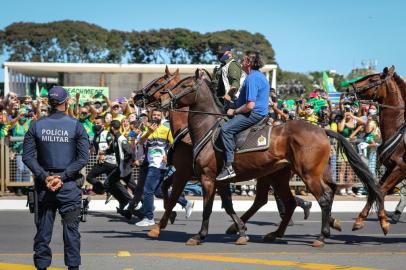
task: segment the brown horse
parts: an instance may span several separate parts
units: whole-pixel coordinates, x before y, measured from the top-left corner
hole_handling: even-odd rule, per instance
[[[274,127],[271,134],[271,145],[267,151],[245,153],[236,155],[234,166],[237,176],[230,181],[237,182],[256,178],[258,183],[262,188],[262,183],[268,181],[277,171],[281,172],[279,176],[286,176],[271,182],[274,186],[276,194],[282,199],[286,209],[285,215],[277,230],[265,236],[264,240],[270,241],[283,236],[294,210],[296,203],[289,187],[290,171],[295,172],[305,183],[310,192],[315,196],[322,210],[322,224],[321,233],[313,244],[315,246],[322,246],[326,237],[330,237],[330,230],[329,225],[331,216],[331,208],[336,185],[330,181],[323,181],[323,174],[329,162],[330,144],[329,139],[326,134],[337,139],[339,144],[343,149],[351,165],[369,192],[372,201],[381,201],[382,197],[374,182],[374,178],[365,165],[345,138],[337,133],[320,128],[303,121],[290,121],[285,124]],[[161,102],[164,107],[175,104],[179,107],[190,107],[188,122],[193,145],[197,145],[216,123],[222,111],[217,105],[207,82],[204,78],[204,73],[198,70],[195,75],[182,80],[165,94],[161,98]],[[223,181],[219,183],[214,180],[222,166],[223,160],[221,153],[216,152],[211,141],[205,145],[196,159],[196,170],[200,174],[204,196],[204,203],[202,227],[198,234],[187,240],[187,245],[198,245],[207,236],[209,220],[211,213],[215,192],[215,188],[224,185]],[[227,212],[234,212],[231,203],[223,204]]]
[[[385,68],[382,73],[370,75],[352,84],[348,92],[355,94],[357,98],[376,101],[380,109],[379,120],[380,118],[380,128],[382,136],[382,144],[378,150],[379,157],[379,161],[386,167],[386,171],[380,180],[380,190],[384,195],[406,177],[405,148],[405,144],[403,139],[405,130],[405,111],[406,89],[406,83],[395,73],[395,69],[392,65],[391,69]],[[357,230],[364,227],[364,221],[368,215],[373,203],[369,198],[367,204],[359,215],[354,224],[353,230]],[[379,211],[378,215],[380,222],[385,234],[389,231],[389,225],[383,205],[383,201],[378,207]]]
[[[163,183],[163,188],[165,212],[159,223],[152,228],[148,235],[154,238],[159,236],[162,229],[166,227],[172,210],[187,181],[193,177],[193,166],[192,161],[193,147],[188,133],[182,138],[174,141],[178,141],[171,150],[172,155],[171,159],[177,170],[175,174]],[[164,75],[154,80],[142,89],[134,93],[136,96],[136,102],[140,105],[149,106],[155,104],[159,99],[162,94],[159,90],[170,89],[173,85],[179,81],[179,76],[178,71],[171,74],[166,66]],[[267,203],[268,199],[268,192],[270,185],[270,181],[275,181],[280,178],[291,177],[292,172],[284,170],[278,171],[271,177],[267,178],[267,181],[262,181],[257,188],[258,192],[255,197],[254,203],[250,208],[241,218],[244,223],[250,219],[261,207]],[[181,135],[188,125],[187,118],[189,113],[170,111],[170,119],[172,133]],[[330,218],[330,226],[335,229],[341,231],[341,225],[338,219]],[[239,231],[235,223],[227,231],[228,234],[235,234]],[[326,167],[324,179],[329,179],[330,168]],[[168,189],[171,184],[173,184],[171,196],[168,198]],[[220,186],[219,194],[223,194],[225,185]],[[242,244],[246,238],[237,240],[237,244]],[[278,185],[274,184],[274,188]]]
[[[154,238],[159,236],[162,229],[166,227],[171,215],[172,211],[176,204],[179,197],[183,191],[187,181],[193,178],[194,174],[191,160],[193,148],[189,133],[183,132],[187,126],[188,113],[172,112],[170,114],[170,120],[171,130],[175,137],[175,142],[174,147],[171,152],[170,159],[173,165],[176,169],[175,173],[167,180],[163,184],[164,203],[165,211],[159,223],[154,226],[147,235]],[[160,90],[173,87],[179,80],[179,74],[178,70],[171,74],[166,66],[165,75],[154,80],[142,89],[134,93],[136,102],[141,101],[144,106],[149,106],[153,105],[159,101],[160,94]],[[239,231],[240,237],[235,244],[246,244],[247,241],[245,224],[239,218],[233,210],[227,204],[232,201],[229,186],[223,185],[218,190],[220,196],[225,205],[226,212],[230,215]],[[168,190],[170,185],[172,185],[172,192],[168,196]]]

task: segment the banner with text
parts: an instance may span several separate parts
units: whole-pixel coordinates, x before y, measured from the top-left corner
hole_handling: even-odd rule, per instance
[[[109,88],[107,87],[102,87],[82,86],[64,86],[64,87],[68,92],[69,93],[71,98],[75,100],[75,97],[76,93],[80,93],[80,97],[79,101],[81,105],[82,104],[90,100],[90,99],[97,100],[102,100],[102,95],[109,97]]]

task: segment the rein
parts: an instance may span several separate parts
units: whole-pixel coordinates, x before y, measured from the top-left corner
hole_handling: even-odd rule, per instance
[[[172,111],[176,112],[193,113],[206,115],[223,116],[229,116],[226,114],[218,113],[214,113],[202,111],[190,110],[186,110],[176,109],[173,108],[169,110]]]
[[[378,107],[393,109],[402,110],[406,110],[406,106],[394,106],[390,105],[382,104],[381,103],[368,100],[360,100],[359,99],[360,103],[370,105],[374,105]]]

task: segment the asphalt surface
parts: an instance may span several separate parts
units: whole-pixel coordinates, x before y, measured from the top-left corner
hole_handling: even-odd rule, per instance
[[[294,215],[294,225],[287,228],[286,237],[271,244],[262,242],[262,236],[276,229],[279,219],[277,213],[259,213],[247,224],[250,241],[247,246],[238,246],[233,243],[238,237],[225,235],[226,228],[231,224],[230,219],[225,213],[212,213],[209,235],[203,245],[191,247],[184,244],[191,236],[198,232],[201,222],[201,213],[193,213],[190,219],[186,220],[183,212],[178,212],[178,220],[163,231],[159,239],[149,239],[146,234],[147,229],[136,227],[133,220],[129,223],[115,213],[105,212],[90,212],[86,223],[81,223],[82,247],[82,269],[138,269],[166,269],[270,269],[342,269],[406,269],[406,218],[402,217],[401,222],[392,226],[388,237],[382,234],[375,215],[371,215],[363,230],[355,232],[351,231],[355,213],[338,213],[334,215],[342,220],[343,232],[332,231],[332,235],[324,248],[311,248],[311,244],[320,230],[320,213],[312,213],[308,221],[304,221],[302,212]],[[0,216],[0,269],[30,269],[23,265],[32,265],[32,245],[34,234],[33,216],[25,211],[1,211]],[[63,256],[63,244],[60,220],[56,220],[54,228],[54,234],[51,246],[54,254],[52,266],[56,269],[64,269]],[[158,212],[157,217],[162,215]]]

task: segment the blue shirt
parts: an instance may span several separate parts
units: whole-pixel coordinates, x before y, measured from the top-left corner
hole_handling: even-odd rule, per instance
[[[252,111],[253,112],[262,116],[266,116],[269,113],[268,102],[270,90],[270,86],[267,79],[260,71],[256,70],[252,70],[246,78],[240,91],[240,93],[236,103],[237,108],[245,104],[249,101],[255,102],[255,106]]]

